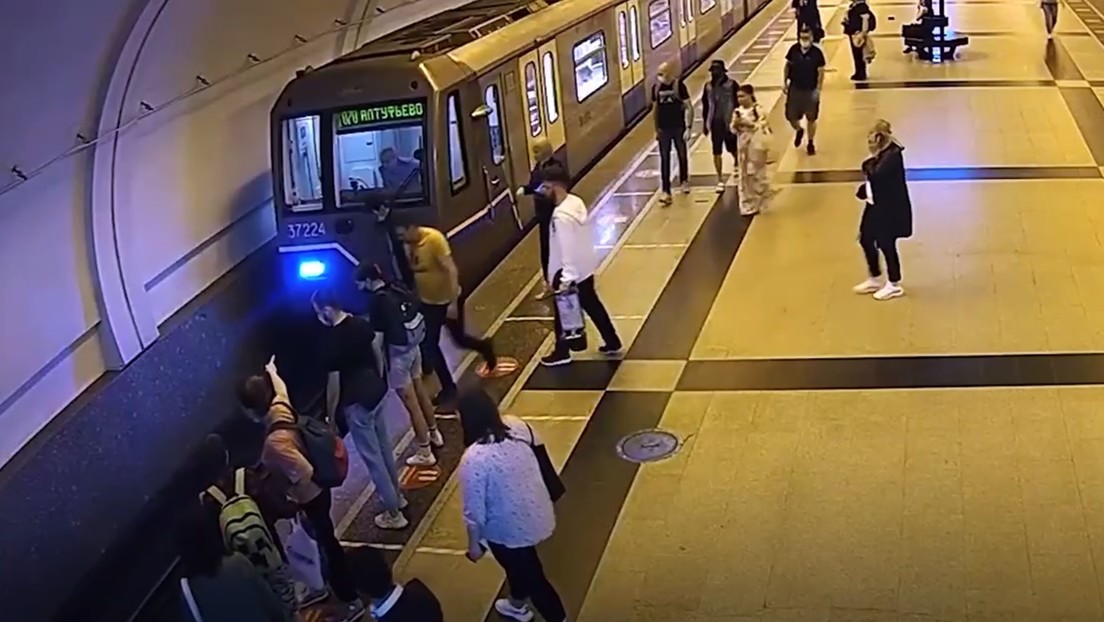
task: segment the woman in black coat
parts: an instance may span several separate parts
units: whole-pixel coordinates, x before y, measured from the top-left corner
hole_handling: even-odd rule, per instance
[[[550,230],[553,210],[555,206],[551,200],[538,191],[544,180],[544,170],[551,168],[566,169],[555,157],[551,143],[542,138],[533,142],[532,149],[533,160],[537,163],[532,171],[528,184],[519,188],[517,194],[521,196],[532,196],[534,201],[534,208],[539,230],[540,252],[542,275],[546,280],[542,292],[538,295],[538,299],[543,299],[551,296],[551,290],[547,282],[548,265],[550,254]]]
[[[859,240],[868,266],[869,278],[854,288],[857,294],[873,294],[875,300],[886,300],[904,295],[904,290],[901,286],[901,267],[897,247],[897,240],[911,237],[913,232],[912,209],[906,179],[902,145],[894,137],[888,122],[878,120],[868,137],[868,148],[872,156],[863,162],[862,169],[866,182],[858,188],[857,196],[865,205],[860,225]],[[882,285],[879,252],[885,257],[888,280]]]

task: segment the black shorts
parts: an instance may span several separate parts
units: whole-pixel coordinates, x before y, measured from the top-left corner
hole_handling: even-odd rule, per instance
[[[737,152],[737,137],[733,134],[729,128],[721,124],[713,124],[710,129],[710,136],[712,144],[712,152],[714,156],[721,156],[724,150],[735,156]]]
[[[813,122],[817,121],[819,114],[819,97],[815,95],[815,91],[805,90],[800,90],[791,88],[786,95],[785,108],[785,117],[790,123],[799,121],[803,118]]]

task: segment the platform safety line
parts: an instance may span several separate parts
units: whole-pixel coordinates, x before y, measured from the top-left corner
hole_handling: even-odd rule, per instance
[[[506,319],[507,322],[530,322],[528,321],[545,322],[553,321],[556,319],[552,316],[511,316]],[[611,315],[611,319],[616,321],[619,320],[627,321],[638,320],[643,320],[647,317],[643,315]]]
[[[1078,14],[1074,7],[1074,5],[1067,1],[1065,4],[1068,10],[1067,13],[1072,13],[1079,23],[1092,35],[1099,40],[1100,38],[1090,25]],[[1090,2],[1086,0],[1083,0],[1077,4],[1082,4],[1088,7],[1093,12],[1101,18],[1104,18],[1104,12],[1102,12],[1098,9]]]
[[[371,543],[355,541],[347,541],[343,540],[339,542],[343,548],[353,549],[364,548],[370,548],[385,551],[402,551],[403,545],[399,544],[377,543]]]
[[[408,544],[422,541],[445,506],[445,502],[459,484],[453,472],[448,478],[432,504],[407,541]],[[591,212],[595,213],[613,197],[614,190],[630,178],[645,160],[653,147],[649,145],[634,157],[621,175],[603,189]],[[550,333],[537,349],[538,355],[534,355],[521,371],[500,403],[500,408],[512,403],[540,361],[539,353],[545,351],[554,338]],[[540,281],[541,275],[538,271],[507,306],[503,313],[491,324],[486,334],[492,334],[505,323],[514,310],[527,298],[529,291]],[[765,24],[750,37],[749,41],[734,54],[731,62],[726,62],[726,66],[730,66],[750,49],[786,11],[787,3],[779,2],[781,6],[774,15],[766,19]],[[658,191],[650,199],[626,229],[618,242],[625,243],[638,226],[657,203]],[[417,548],[406,546],[394,565],[396,569],[402,569]],[[619,249],[614,248],[604,258],[596,270],[596,274],[601,274]],[[469,353],[461,363],[462,370],[476,357],[476,353]],[[704,143],[705,136],[701,135],[695,140],[694,149]],[[696,94],[692,97],[696,106],[700,101],[700,96]],[[697,71],[704,69],[700,66]]]
[[[682,248],[688,247],[688,243],[639,243],[635,244],[627,244],[621,247],[623,249],[659,249]],[[614,245],[598,245],[594,248],[601,250],[612,250]]]

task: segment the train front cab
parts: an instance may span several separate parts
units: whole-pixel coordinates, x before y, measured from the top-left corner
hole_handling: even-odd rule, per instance
[[[351,78],[356,76],[339,70],[304,76],[287,85],[272,114],[272,158],[278,246],[285,286],[300,301],[314,289],[326,284],[347,295],[352,289],[352,275],[359,262],[377,263],[393,275],[398,271],[380,206],[386,202],[391,222],[436,222],[433,204],[438,191],[432,166],[433,100],[416,81],[406,80],[407,93],[388,94],[368,89]],[[387,99],[375,99],[367,94],[383,95]]]

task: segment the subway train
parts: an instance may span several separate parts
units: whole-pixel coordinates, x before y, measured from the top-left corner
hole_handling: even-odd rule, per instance
[[[661,63],[671,62],[687,71],[711,53],[769,0],[477,0],[376,40],[321,67],[303,69],[283,90],[271,114],[272,162],[280,255],[291,281],[308,282],[345,278],[360,261],[398,268],[395,238],[387,233],[392,224],[428,224],[448,234],[465,291],[471,291],[520,241],[534,218],[531,200],[515,196],[514,189],[528,181],[533,141],[547,138],[574,177],[582,175],[649,110],[649,88]]]

